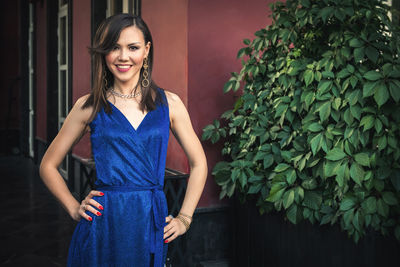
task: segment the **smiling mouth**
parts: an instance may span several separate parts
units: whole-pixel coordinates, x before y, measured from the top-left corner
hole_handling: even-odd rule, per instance
[[[120,72],[126,72],[133,66],[131,65],[116,65],[117,70]]]

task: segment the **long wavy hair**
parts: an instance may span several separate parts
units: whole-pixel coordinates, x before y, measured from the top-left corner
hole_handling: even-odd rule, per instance
[[[92,88],[91,93],[82,107],[82,109],[92,106],[93,110],[88,122],[92,121],[97,113],[103,107],[106,113],[111,113],[112,110],[110,105],[107,101],[106,93],[109,87],[113,85],[114,81],[114,76],[109,70],[106,64],[105,57],[113,48],[116,44],[119,38],[121,31],[126,28],[131,26],[135,26],[143,33],[145,44],[150,43],[150,49],[148,55],[148,79],[150,82],[147,87],[140,86],[143,78],[143,67],[141,68],[138,82],[135,89],[140,88],[142,97],[140,104],[140,108],[142,111],[146,110],[150,111],[156,108],[155,100],[161,100],[156,83],[152,80],[153,56],[153,43],[151,34],[146,24],[141,17],[125,13],[108,17],[99,25],[94,38],[92,47],[88,47],[92,58],[93,74]],[[155,94],[155,99],[153,97]]]

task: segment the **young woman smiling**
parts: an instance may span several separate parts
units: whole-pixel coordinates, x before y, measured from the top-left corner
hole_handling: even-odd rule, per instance
[[[120,14],[108,18],[99,26],[91,50],[94,74],[93,87],[90,93],[79,98],[74,105],[58,134],[47,150],[40,165],[40,174],[45,184],[74,220],[78,221],[69,247],[68,266],[164,266],[168,243],[187,231],[192,221],[192,216],[202,193],[207,175],[207,167],[206,158],[200,142],[193,129],[188,112],[178,95],[158,87],[151,78],[153,63],[153,44],[150,32],[143,20],[139,17],[127,14]],[[57,169],[67,153],[82,136],[90,131],[92,151],[96,167],[97,179],[95,183],[96,189],[91,191],[81,203],[74,198]],[[163,189],[167,147],[170,129],[181,145],[189,160],[191,170],[186,193],[179,215],[174,218],[169,214]]]

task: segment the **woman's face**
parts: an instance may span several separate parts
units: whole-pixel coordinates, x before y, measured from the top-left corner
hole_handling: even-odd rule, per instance
[[[142,67],[144,58],[148,56],[150,45],[149,41],[146,45],[145,43],[143,34],[140,29],[134,26],[130,26],[122,30],[119,38],[114,48],[104,57],[108,68],[114,76],[114,84],[128,84],[132,87],[135,86],[139,78],[140,70]]]

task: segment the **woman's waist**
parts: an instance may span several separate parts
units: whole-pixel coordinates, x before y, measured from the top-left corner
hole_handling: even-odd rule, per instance
[[[162,191],[163,189],[163,185],[159,184],[150,185],[140,184],[141,185],[133,184],[125,184],[121,185],[115,184],[103,184],[99,185],[96,185],[96,189],[94,190],[103,191]]]

